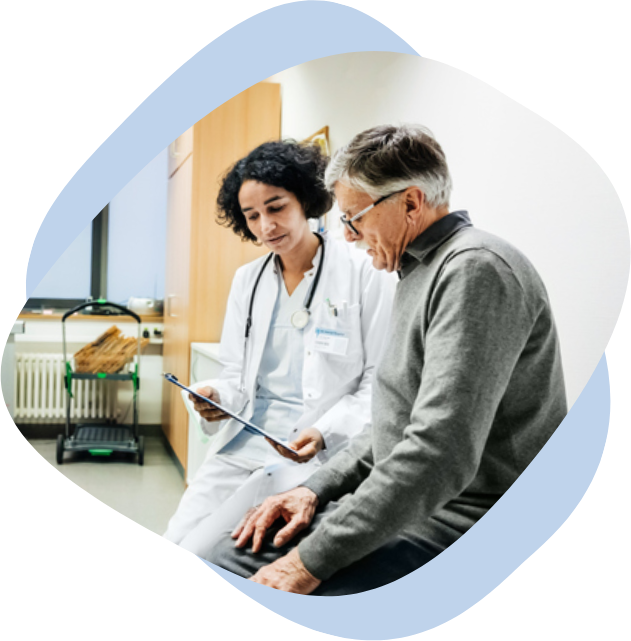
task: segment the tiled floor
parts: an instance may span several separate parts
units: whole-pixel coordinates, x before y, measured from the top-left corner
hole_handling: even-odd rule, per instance
[[[140,467],[130,455],[114,454],[108,457],[91,456],[83,453],[65,453],[64,465],[58,466],[56,462],[56,441],[46,439],[33,439],[28,442],[48,461],[79,486],[109,506],[152,531],[161,535],[165,531],[169,519],[174,512],[185,489],[185,485],[180,473],[166,450],[163,440],[159,437],[145,437],[145,452],[144,465]]]

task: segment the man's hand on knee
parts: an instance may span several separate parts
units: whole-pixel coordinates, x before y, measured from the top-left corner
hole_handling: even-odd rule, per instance
[[[232,538],[237,538],[243,530],[246,524],[249,520],[259,509],[261,506],[260,504],[253,507],[248,510],[235,528],[231,534]]]
[[[297,547],[273,563],[262,568],[252,576],[249,580],[283,591],[306,595],[311,593],[320,585],[321,581],[313,576],[305,567],[300,558]]]
[[[280,547],[288,542],[298,533],[310,525],[318,503],[317,495],[306,487],[299,487],[290,491],[267,498],[254,512],[248,513],[239,527],[232,533],[232,537],[237,539],[235,546],[241,548],[252,538],[252,552],[260,551],[265,533],[279,517],[286,521],[286,525],[277,533],[274,539],[274,546]]]

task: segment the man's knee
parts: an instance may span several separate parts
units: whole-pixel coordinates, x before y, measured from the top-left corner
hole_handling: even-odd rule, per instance
[[[220,567],[234,572],[232,566],[234,565],[232,557],[233,557],[235,552],[240,552],[236,547],[235,549],[234,541],[228,534],[219,539],[209,552],[205,556],[206,560]]]
[[[260,568],[270,564],[286,554],[311,532],[320,520],[327,514],[337,508],[337,503],[331,502],[323,509],[318,511],[312,525],[301,532],[286,545],[278,549],[273,543],[275,535],[285,524],[280,518],[271,528],[269,528],[264,538],[261,550],[255,554],[251,552],[250,543],[243,548],[236,548],[234,539],[227,533],[220,537],[209,552],[204,558],[211,563],[245,578],[249,578],[257,572]]]
[[[241,577],[248,578],[255,574],[259,569],[274,562],[292,549],[297,540],[282,548],[278,548],[273,545],[273,537],[276,532],[272,531],[266,535],[261,551],[253,553],[249,545],[243,548],[236,548],[234,539],[228,534],[219,539],[207,556],[206,560]]]

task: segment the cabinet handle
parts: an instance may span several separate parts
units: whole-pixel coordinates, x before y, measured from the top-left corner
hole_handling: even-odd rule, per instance
[[[167,315],[172,318],[177,318],[178,316],[177,314],[173,314],[172,309],[172,299],[177,297],[177,295],[175,294],[169,294],[167,297]]]

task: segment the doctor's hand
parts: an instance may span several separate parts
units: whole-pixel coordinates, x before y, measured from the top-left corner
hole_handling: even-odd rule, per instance
[[[320,431],[314,427],[310,427],[303,430],[295,440],[289,443],[289,447],[296,451],[296,455],[291,452],[269,440],[267,441],[281,456],[300,463],[305,463],[313,458],[319,452],[325,447],[324,439]]]
[[[209,404],[189,394],[189,399],[193,404],[194,409],[200,414],[200,416],[208,421],[220,421],[230,417]],[[211,387],[207,386],[195,390],[199,395],[204,396],[217,403],[221,403],[220,397],[218,391]]]
[[[283,518],[287,524],[275,535],[273,543],[277,548],[285,544],[311,523],[318,503],[318,496],[308,488],[300,486],[292,490],[268,498],[253,512],[248,514],[244,520],[235,530],[232,534],[232,538],[236,538],[235,547],[242,548],[252,538],[252,553],[260,551],[265,534],[278,518]]]
[[[275,589],[293,593],[306,595],[311,593],[320,585],[321,581],[313,576],[305,567],[300,558],[297,547],[290,552],[273,563],[263,567],[256,573],[249,580]]]

